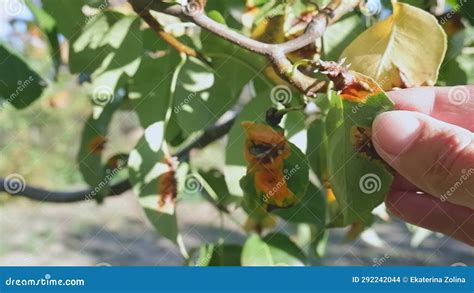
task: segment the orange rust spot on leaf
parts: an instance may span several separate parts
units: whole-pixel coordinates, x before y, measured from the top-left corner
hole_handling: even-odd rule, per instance
[[[91,140],[89,144],[88,149],[92,154],[96,154],[97,155],[102,153],[105,148],[107,141],[106,137],[102,136],[96,136]]]
[[[370,159],[381,159],[376,151],[372,141],[372,132],[370,127],[356,125],[351,128],[351,143],[357,152],[362,154],[366,156]]]
[[[158,196],[159,194],[158,205],[159,209],[163,208],[166,205],[170,204],[174,205],[177,195],[177,182],[175,176],[175,172],[172,170],[164,173],[159,177],[158,182]]]
[[[165,212],[170,214],[174,213],[175,206],[175,202],[177,197],[177,186],[176,173],[175,162],[170,158],[166,158],[165,161],[169,168],[169,170],[160,175],[157,182],[158,206],[158,211]]]
[[[289,189],[286,181],[283,175],[281,170],[260,170],[255,173],[255,183],[256,189],[262,191],[265,195],[264,200],[269,203],[278,207],[284,207],[289,206],[294,204],[297,200],[293,192]]]
[[[246,137],[244,153],[247,161],[249,164],[246,172],[254,174],[255,187],[258,192],[263,193],[264,200],[267,204],[279,207],[287,207],[296,203],[297,199],[293,192],[289,189],[283,172],[284,160],[289,157],[290,151],[287,141],[284,135],[283,131],[278,131],[268,125],[249,122],[243,122],[242,125],[246,132]]]
[[[333,192],[332,188],[328,187],[330,188],[326,188],[326,197],[329,204],[330,204],[334,202],[336,202],[336,198]]]
[[[286,139],[283,132],[277,131],[268,125],[249,122],[243,122],[242,125],[246,132],[245,150],[244,148],[245,159],[253,166],[260,168],[264,167],[267,168],[278,168],[283,166],[283,160],[287,158],[290,154]]]

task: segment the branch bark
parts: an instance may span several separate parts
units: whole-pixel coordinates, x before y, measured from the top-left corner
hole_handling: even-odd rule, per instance
[[[240,46],[255,53],[267,56],[274,66],[279,75],[304,94],[308,96],[313,96],[319,92],[325,91],[327,83],[326,81],[322,81],[306,75],[297,70],[293,70],[293,65],[286,56],[286,54],[304,47],[310,44],[322,36],[328,25],[332,24],[359,5],[360,0],[333,0],[314,17],[302,35],[295,39],[279,44],[269,44],[252,39],[233,30],[222,24],[218,23],[211,19],[205,14],[204,7],[198,2],[190,0],[187,6],[183,6],[179,4],[170,5],[161,1],[151,0],[128,0],[134,8],[139,11],[153,10],[178,17],[184,21],[189,21],[224,39]]]
[[[94,199],[93,193],[93,189],[87,189],[69,192],[63,191],[53,191],[31,186],[25,185],[23,191],[16,193],[9,193],[8,189],[9,183],[5,178],[0,178],[0,192],[5,192],[13,196],[20,196],[39,201],[55,203],[66,203],[77,202]],[[191,143],[185,148],[174,155],[178,160],[183,161],[188,159],[190,151],[194,149],[201,149],[227,134],[237,118],[235,116],[220,124],[217,124],[207,129],[201,136]],[[131,184],[128,180],[124,180],[111,186],[109,196],[115,196],[120,195],[132,188]]]

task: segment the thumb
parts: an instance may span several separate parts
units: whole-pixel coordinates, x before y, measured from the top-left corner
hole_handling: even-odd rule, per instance
[[[393,111],[380,114],[373,123],[373,139],[375,147],[380,156],[400,174],[421,190],[442,200],[474,209],[474,154],[473,133],[463,128],[449,124],[420,113],[405,111]]]

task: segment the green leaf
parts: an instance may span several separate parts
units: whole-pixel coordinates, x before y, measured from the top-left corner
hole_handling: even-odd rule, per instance
[[[170,106],[173,101],[172,97],[174,96],[175,88],[174,80],[179,72],[181,59],[179,55],[172,50],[167,55],[159,58],[155,58],[145,55],[135,75],[128,82],[129,94],[133,108],[137,113],[143,128],[145,128],[158,121],[168,121],[171,114],[171,110]]]
[[[43,8],[46,12],[54,18],[57,24],[60,33],[62,33],[66,38],[70,39],[81,31],[82,27],[86,24],[87,18],[82,12],[82,7],[86,4],[90,3],[93,1],[81,0],[70,1],[68,0],[42,0]]]
[[[458,58],[461,69],[467,74],[467,83],[465,84],[474,84],[474,55],[472,54],[464,54],[458,57]]]
[[[329,178],[328,174],[327,165],[327,154],[328,146],[325,122],[323,118],[315,120],[309,125],[307,133],[308,146],[307,147],[307,155],[309,163],[312,169],[323,184]]]
[[[213,169],[208,171],[200,170],[199,172],[200,182],[207,194],[206,198],[218,207],[218,208],[225,209],[229,204],[237,202],[240,200],[240,197],[233,196],[229,191],[224,176],[219,170]]]
[[[142,34],[140,30],[140,19],[135,16],[124,16],[113,25],[107,33],[105,38],[101,40],[101,45],[106,45],[112,47],[113,51],[106,56],[101,65],[92,75],[94,86],[107,86],[115,90],[122,74],[131,77],[135,74],[140,64],[143,46]]]
[[[300,266],[305,265],[306,257],[299,247],[284,234],[277,233],[273,234],[270,234],[262,239],[257,235],[253,235],[249,237],[244,245],[242,253],[242,258],[241,260],[242,266]]]
[[[238,245],[226,244],[208,244],[201,247],[199,253],[199,257],[194,264],[197,266],[241,266],[241,260],[242,246]]]
[[[465,0],[459,0],[461,1],[456,1],[456,5],[454,5],[455,10],[456,9],[460,9],[461,14],[469,21],[471,25],[474,25],[474,3],[473,1]]]
[[[117,95],[111,99],[107,105],[104,105],[104,110],[96,120],[92,115],[86,122],[82,134],[81,144],[77,159],[79,165],[79,169],[86,183],[90,186],[97,189],[98,199],[100,200],[102,195],[107,193],[110,180],[106,180],[107,172],[108,168],[103,159],[103,150],[107,141],[108,128],[114,114],[121,104],[123,97]]]
[[[343,212],[345,225],[358,221],[364,221],[373,209],[383,202],[385,196],[390,188],[393,177],[386,166],[376,153],[371,142],[371,125],[377,114],[393,109],[393,104],[384,92],[380,94],[368,97],[366,102],[359,104],[347,101],[342,101],[342,108],[336,106],[330,110],[327,119],[327,128],[329,149],[328,156],[328,162],[329,180],[337,200]]]
[[[242,11],[244,8],[244,2],[239,0],[229,0],[225,1],[219,0],[208,0],[206,6],[206,10],[209,11],[210,17],[216,15],[216,11],[220,12],[221,16],[229,26],[236,29],[240,29],[241,27],[240,19],[236,19],[231,13],[231,11]]]
[[[321,189],[310,183],[307,187],[306,191],[300,202],[293,207],[286,209],[279,209],[272,212],[289,222],[296,223],[304,223],[313,224],[320,230],[324,229],[326,222],[326,196],[325,191]]]
[[[185,136],[189,136],[193,132],[202,130],[212,125],[226,112],[234,106],[241,93],[244,86],[254,79],[270,87],[271,83],[260,74],[267,65],[267,61],[261,56],[243,49],[210,33],[204,32],[201,38],[205,40],[201,53],[211,59],[212,68],[193,58],[186,63],[179,76],[172,118]]]
[[[0,71],[0,98],[5,100],[6,103],[12,104],[15,108],[20,109],[26,108],[28,106],[38,98],[40,97],[46,86],[46,82],[42,79],[38,73],[31,69],[24,59],[17,55],[0,43],[0,66],[4,69]]]
[[[466,72],[462,69],[460,64],[457,58],[446,63],[441,67],[440,72],[439,79],[437,84],[443,86],[448,86],[463,85],[467,84],[467,76]]]
[[[260,67],[255,67],[247,60],[242,60],[239,56],[246,56],[242,49],[232,48],[232,52],[226,51],[227,43],[223,47],[211,48],[211,46],[205,47],[203,53],[212,58],[212,70],[206,65],[195,59],[191,59],[184,66],[178,79],[178,83],[174,107],[174,118],[181,128],[188,134],[209,127],[235,104],[241,93],[244,86],[254,78],[259,78],[258,73],[264,68],[263,63],[255,66],[262,66]],[[206,43],[215,42],[212,40],[206,40]],[[261,57],[254,56],[257,60]]]

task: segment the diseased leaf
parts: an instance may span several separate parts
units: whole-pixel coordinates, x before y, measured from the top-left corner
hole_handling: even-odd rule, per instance
[[[393,15],[369,28],[358,37],[342,54],[352,65],[351,69],[374,78],[384,90],[389,90],[395,87],[403,88],[426,85],[434,85],[437,80],[439,69],[445,55],[447,46],[446,34],[433,16],[418,8],[402,3],[395,3]]]
[[[244,195],[239,185],[239,181],[246,173],[246,168],[247,164],[243,155],[245,140],[244,130],[240,124],[244,121],[264,122],[265,118],[265,113],[272,105],[270,97],[270,90],[258,92],[260,93],[246,104],[242,111],[239,114],[236,121],[230,131],[228,137],[228,143],[226,149],[226,166],[224,172],[226,181],[228,185],[230,192],[237,195]]]
[[[373,209],[383,202],[385,196],[390,188],[393,177],[386,166],[376,153],[371,140],[371,125],[377,114],[393,109],[393,104],[385,93],[381,92],[377,94],[368,96],[363,103],[358,103],[342,100],[341,107],[336,107],[330,110],[328,117],[327,131],[329,148],[328,153],[328,163],[329,181],[342,211],[345,225],[358,221],[364,221]],[[340,99],[339,95],[335,98]]]
[[[130,92],[129,96],[132,101],[132,106],[138,114],[142,126],[146,128],[143,136],[135,148],[130,154],[128,166],[130,177],[134,192],[139,196],[139,200],[148,218],[158,232],[179,246],[183,255],[187,255],[183,248],[182,238],[178,228],[175,203],[179,192],[178,171],[177,163],[163,153],[162,148],[169,118],[175,85],[175,79],[181,67],[179,56],[175,53],[156,59],[145,57],[129,86]]]
[[[161,149],[164,127],[163,122],[158,122],[149,126],[145,131],[144,135],[130,155],[128,164],[130,180],[132,184],[134,192],[139,196],[139,201],[143,208],[148,218],[158,232],[170,240],[177,244],[182,241],[178,228],[175,206],[175,198],[169,196],[173,189],[177,192],[176,182],[173,182],[174,175],[174,171]]]
[[[249,237],[244,245],[242,253],[242,258],[241,260],[242,266],[301,266],[305,265],[305,255],[298,246],[285,235],[278,233],[268,235],[262,239],[257,235],[253,235]]]
[[[108,186],[111,180],[105,180],[108,168],[103,160],[103,152],[106,146],[109,125],[115,112],[119,107],[124,97],[116,95],[107,105],[104,105],[104,110],[96,120],[91,116],[86,122],[83,129],[80,149],[77,158],[80,171],[86,183],[93,188],[97,188],[97,197],[100,201],[102,195],[109,193]]]
[[[250,229],[255,225],[264,227],[271,223],[271,217],[270,212],[282,209],[293,208],[297,206],[302,207],[308,181],[309,166],[304,154],[294,145],[287,141],[280,129],[273,130],[270,126],[263,124],[257,124],[249,122],[244,122],[243,125],[246,130],[246,141],[244,153],[248,162],[247,173],[245,177],[241,180],[241,186],[244,192],[244,197],[243,206],[245,210],[249,215],[248,228]],[[282,213],[291,218],[292,212]]]

